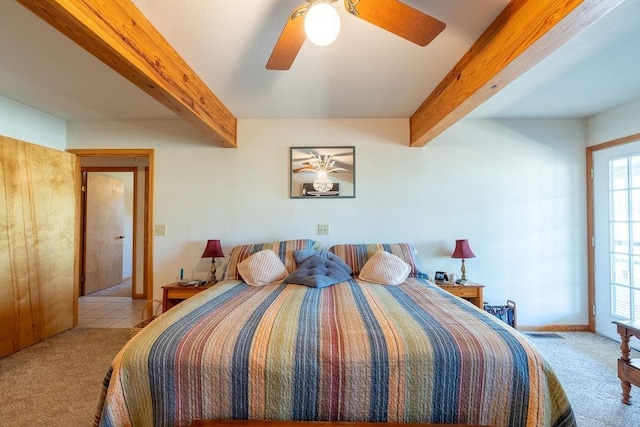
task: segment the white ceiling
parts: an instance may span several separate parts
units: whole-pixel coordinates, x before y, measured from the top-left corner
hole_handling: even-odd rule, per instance
[[[289,71],[268,71],[265,65],[291,10],[302,4],[304,0],[133,0],[138,7],[237,118],[342,118],[409,117],[504,7],[509,0],[403,0],[408,4],[445,22],[448,26],[429,46],[422,48],[346,13],[340,1],[334,3],[341,17],[342,29],[337,41],[329,47],[321,48],[306,42]],[[177,118],[177,116],[13,0],[0,0],[0,95],[66,120],[125,120]],[[585,117],[640,97],[640,0],[627,0],[622,6],[566,45],[472,113],[471,117]]]
[[[640,98],[640,0],[626,0],[620,6],[546,58],[469,115],[471,117],[537,118],[585,118],[628,102]]]

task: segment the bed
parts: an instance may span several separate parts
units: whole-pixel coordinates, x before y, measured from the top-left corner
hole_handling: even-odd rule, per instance
[[[419,270],[411,244],[339,245],[323,252],[324,259],[339,257],[352,271],[349,279],[317,287],[283,282],[251,286],[237,268],[255,255],[272,249],[289,274],[301,268],[292,254],[319,250],[311,239],[239,246],[232,250],[224,280],[164,313],[131,339],[115,358],[104,382],[95,424],[106,426],[181,426],[197,419],[234,419],[419,423],[451,423],[505,426],[576,426],[570,404],[554,372],[535,347],[523,335],[477,307],[438,288]],[[398,285],[386,285],[359,278],[366,277],[367,263],[382,251],[403,260],[410,270]],[[395,269],[384,264],[377,274],[386,275]]]

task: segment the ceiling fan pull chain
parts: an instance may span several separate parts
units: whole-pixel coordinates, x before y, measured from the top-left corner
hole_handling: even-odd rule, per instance
[[[357,12],[356,7],[360,1],[361,0],[345,0],[345,7],[349,13],[350,13],[355,16],[359,15],[358,10]]]

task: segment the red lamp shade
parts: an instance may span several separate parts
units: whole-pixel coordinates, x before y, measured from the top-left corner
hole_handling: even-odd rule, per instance
[[[453,253],[451,256],[452,258],[465,259],[472,258],[476,257],[470,247],[467,239],[462,239],[460,240],[456,240],[456,245]]]
[[[206,247],[201,257],[202,258],[213,258],[224,257],[224,255],[221,247],[220,240],[208,240]]]

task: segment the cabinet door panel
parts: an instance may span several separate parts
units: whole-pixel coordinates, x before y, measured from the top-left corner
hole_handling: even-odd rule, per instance
[[[77,316],[76,296],[77,292],[77,267],[76,263],[78,211],[77,182],[79,171],[75,155],[0,136],[0,325],[0,357],[12,353],[72,327]]]

